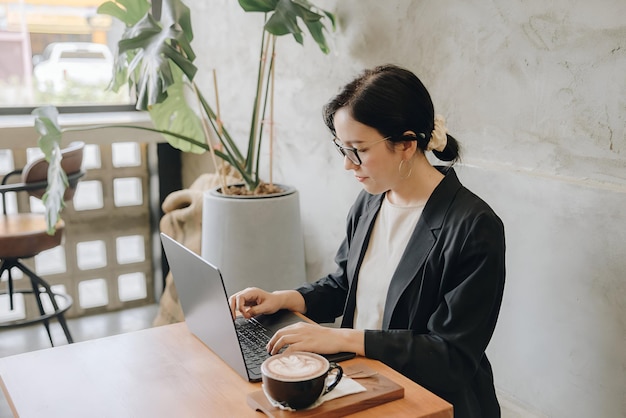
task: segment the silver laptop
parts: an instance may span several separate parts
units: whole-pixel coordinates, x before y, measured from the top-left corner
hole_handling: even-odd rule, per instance
[[[170,237],[161,233],[161,239],[178,294],[188,328],[196,336],[235,371],[245,379],[254,382],[261,380],[260,365],[269,355],[264,347],[276,330],[288,325],[303,320],[291,311],[281,311],[271,315],[263,315],[247,320],[241,317],[233,321],[222,276],[219,269]]]
[[[269,356],[265,347],[272,335],[279,329],[291,324],[302,321],[301,317],[285,309],[271,315],[260,315],[249,320],[239,317],[233,320],[228,302],[228,298],[220,270],[216,267],[167,235],[160,233],[161,239],[176,287],[187,325],[190,331],[242,377],[252,382],[261,381],[260,364]],[[352,358],[356,355],[347,351],[333,354],[323,354],[329,361],[337,362]]]

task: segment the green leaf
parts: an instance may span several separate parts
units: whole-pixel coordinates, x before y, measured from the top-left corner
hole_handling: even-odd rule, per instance
[[[289,10],[286,8],[278,9],[275,12],[268,20],[265,25],[265,29],[270,33],[279,36],[285,35],[290,33],[293,34],[297,42],[301,44],[303,43],[302,30],[298,27],[297,16],[294,12],[293,14],[294,9]],[[284,2],[280,2],[290,4],[290,1]]]
[[[127,66],[127,74],[131,85],[135,85],[137,100],[136,108],[140,110],[147,110],[150,106],[163,100],[167,97],[165,91],[174,81],[169,62],[161,52],[164,47],[161,37],[162,33],[157,31],[152,32],[145,30],[137,37],[120,41],[118,45],[120,54],[132,49],[134,54]],[[147,16],[145,20],[154,22],[151,16]],[[143,19],[140,24],[144,23]]]
[[[322,10],[326,17],[330,20],[331,24],[331,28],[333,32],[334,31],[336,30],[336,21],[335,16],[331,13],[327,11]]]
[[[161,19],[162,26],[165,28],[174,29],[177,34],[176,38],[179,43],[184,44],[185,53],[189,55],[191,60],[195,59],[195,56],[189,47],[190,43],[193,39],[193,33],[191,21],[191,14],[189,9],[181,0],[163,0],[162,6]]]
[[[245,11],[250,12],[262,12],[267,13],[275,10],[278,0],[239,0],[239,4]]]
[[[109,85],[107,88],[117,93],[121,87],[130,84],[132,84],[128,87],[132,88],[133,86],[131,80],[134,80],[134,78],[128,76],[128,62],[132,61],[132,57],[134,57],[134,53],[129,51],[124,54],[120,56],[116,56],[114,66],[114,73]]]
[[[38,140],[38,145],[44,154],[47,161],[50,161],[53,152],[55,148],[59,148],[61,143],[62,135],[61,129],[58,123],[58,111],[56,107],[49,105],[34,109],[32,113],[35,117],[35,127],[40,136]]]
[[[48,180],[48,186],[46,191],[42,198],[46,210],[45,215],[47,227],[47,233],[52,236],[55,231],[57,222],[60,218],[60,213],[65,206],[64,199],[65,191],[69,184],[66,174],[62,168],[61,164],[62,156],[60,148],[57,144],[53,149],[50,156],[47,176]]]
[[[166,89],[175,82],[170,66],[178,66],[191,81],[194,77],[197,69],[192,62],[195,58],[191,43],[193,35],[189,8],[179,0],[163,0],[160,22],[155,20],[148,8],[142,17],[137,21],[135,14],[139,14],[145,8],[131,9],[115,8],[113,4],[102,9],[108,13],[115,9],[115,17],[131,24],[126,30],[118,44],[118,53],[115,64],[116,74],[110,88],[115,91],[127,83],[135,90],[137,98],[137,109],[147,110],[153,105],[167,99]],[[125,11],[134,16],[120,16],[120,11]],[[126,3],[131,0],[118,0],[118,3]]]
[[[299,44],[303,44],[303,30],[300,28],[298,19],[302,20],[313,38],[324,53],[328,53],[330,50],[327,44],[324,33],[327,29],[324,24],[325,20],[330,21],[331,29],[335,30],[335,19],[333,14],[329,12],[318,8],[306,0],[239,0],[239,4],[245,11],[271,13],[265,24],[265,30],[274,35],[279,36],[292,34],[294,38]]]
[[[309,21],[305,20],[305,24],[309,30],[309,31],[323,53],[327,54],[331,51],[326,41],[323,31],[325,29],[323,25],[318,21]]]
[[[157,129],[174,132],[202,143],[206,143],[207,139],[205,138],[201,120],[195,111],[189,105],[185,97],[185,91],[187,87],[183,73],[178,69],[174,69],[174,83],[168,87],[168,97],[163,101],[152,106],[149,111],[152,120]],[[199,153],[204,153],[206,149],[179,138],[171,135],[163,134],[166,139],[172,146],[185,152]]]
[[[45,214],[48,234],[54,234],[56,224],[60,217],[60,213],[65,205],[64,200],[65,191],[68,185],[68,181],[66,173],[62,169],[61,164],[62,154],[61,156],[60,146],[62,135],[62,131],[58,123],[58,110],[53,106],[45,106],[35,109],[32,113],[35,117],[35,128],[39,133],[38,146],[44,152],[45,158],[49,164],[47,176],[48,186],[45,194],[43,195],[42,200],[46,209]]]

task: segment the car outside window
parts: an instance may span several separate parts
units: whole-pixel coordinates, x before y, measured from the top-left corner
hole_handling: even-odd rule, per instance
[[[100,44],[84,42],[56,42],[46,48],[45,58],[36,64],[33,71],[36,89],[41,92],[48,92],[61,93],[70,88],[79,89],[84,87],[93,88],[98,88],[104,91],[112,77],[114,61],[113,56],[108,46]]]
[[[127,89],[117,94],[107,89],[113,74],[114,54],[124,29],[123,25],[108,16],[98,14],[97,9],[103,0],[44,0],[30,1],[0,0],[0,114],[14,114],[16,109],[25,108],[24,113],[28,113],[35,107],[48,104],[64,107],[116,106],[127,105],[130,110],[133,104]]]

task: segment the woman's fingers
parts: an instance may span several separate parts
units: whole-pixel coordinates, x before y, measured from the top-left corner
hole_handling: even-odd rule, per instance
[[[229,296],[229,303],[232,315],[235,317],[238,310],[240,312],[245,316],[250,316],[249,307],[259,304],[259,292],[264,292],[259,289],[253,288],[248,288]]]
[[[329,329],[316,324],[298,323],[279,329],[270,340],[267,346],[268,352],[273,355],[279,352],[283,347],[288,346],[285,350],[286,352],[299,351],[308,351],[320,353],[326,353],[331,340],[331,334]]]
[[[246,319],[261,314],[272,314],[281,308],[280,303],[280,298],[274,294],[258,288],[247,288],[231,296],[228,301],[234,318],[238,310]]]

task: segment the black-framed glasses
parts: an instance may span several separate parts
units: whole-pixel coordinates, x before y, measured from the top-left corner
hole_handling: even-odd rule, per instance
[[[358,154],[359,151],[362,151],[374,145],[387,140],[391,139],[391,137],[386,137],[376,141],[367,144],[360,150],[356,148],[352,147],[347,147],[341,144],[339,138],[335,137],[332,140],[332,141],[339,153],[343,156],[348,158],[353,164],[361,166],[362,162]]]

